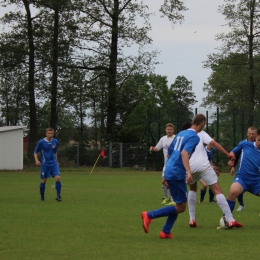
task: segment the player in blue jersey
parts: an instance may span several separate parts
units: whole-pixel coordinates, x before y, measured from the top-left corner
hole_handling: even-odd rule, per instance
[[[257,136],[255,142],[243,141],[240,142],[237,147],[234,148],[230,154],[237,157],[241,154],[238,164],[236,173],[232,184],[230,188],[228,198],[227,200],[231,210],[231,212],[234,210],[236,198],[241,194],[247,191],[257,196],[260,196],[260,128],[257,132]]]
[[[216,166],[214,166],[213,161],[213,156],[216,150],[210,143],[204,147],[206,151],[208,159],[211,165],[215,170],[218,173]],[[200,191],[200,203],[203,203],[205,195],[206,194],[208,185],[206,183],[201,177],[199,180],[199,181],[202,185],[202,187]],[[209,189],[209,202],[211,203],[215,203],[218,201],[214,200],[214,194],[210,188]]]
[[[53,139],[54,133],[54,129],[52,128],[47,128],[46,131],[46,137],[41,139],[38,143],[34,151],[34,156],[35,162],[37,166],[41,166],[40,173],[41,182],[40,185],[40,192],[41,200],[44,201],[45,187],[45,186],[47,179],[51,176],[55,178],[56,182],[55,186],[57,194],[56,195],[56,199],[57,201],[61,201],[61,197],[60,195],[61,191],[60,172],[59,165],[57,161],[57,156],[58,140],[54,138]],[[39,161],[38,156],[39,151],[41,155],[41,161]]]
[[[171,230],[177,218],[179,213],[183,213],[185,211],[187,202],[187,190],[186,183],[188,184],[192,182],[192,177],[189,163],[189,159],[196,147],[200,140],[197,134],[199,132],[204,128],[206,122],[206,118],[203,114],[199,114],[195,116],[190,129],[179,132],[176,136],[174,140],[168,149],[169,157],[167,161],[166,166],[164,177],[164,183],[169,189],[172,197],[176,204],[174,207],[174,205],[147,212],[147,211],[142,212],[141,215],[143,226],[144,231],[148,234],[148,228],[153,219],[166,216],[167,218],[166,222],[162,230],[159,235],[160,238],[173,238]]]
[[[255,141],[257,134],[257,128],[253,126],[252,126],[248,128],[247,133],[247,139],[245,141],[255,142]],[[243,193],[242,193],[237,197],[238,203],[239,201],[239,206],[237,210],[238,211],[240,211],[244,210],[245,207],[243,199]],[[231,162],[233,166],[230,169],[230,174],[233,176],[235,172],[235,167],[237,163],[239,157],[240,155],[236,157],[238,159],[235,162]]]

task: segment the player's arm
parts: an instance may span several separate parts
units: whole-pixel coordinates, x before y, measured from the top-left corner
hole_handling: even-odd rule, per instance
[[[214,140],[213,139],[210,143],[211,147],[212,146],[225,155],[230,159],[233,160],[237,159],[236,158],[234,154],[232,155],[225,150],[219,143]]]
[[[186,180],[187,184],[190,184],[192,182],[192,178],[191,173],[189,162],[189,154],[186,150],[182,150],[181,155],[183,164],[186,171]]]
[[[150,151],[158,152],[160,150],[156,147],[151,146],[150,149]]]
[[[58,165],[59,165],[57,156],[57,152],[56,151],[55,156],[56,160]]]
[[[40,167],[41,163],[38,158],[38,153],[35,153],[34,151],[34,155],[35,163],[38,167],[39,165]]]

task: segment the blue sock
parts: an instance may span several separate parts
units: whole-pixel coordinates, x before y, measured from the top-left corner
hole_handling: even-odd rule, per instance
[[[156,218],[167,216],[178,214],[176,212],[176,210],[174,206],[166,206],[164,207],[163,207],[157,210],[153,210],[148,212],[148,217],[153,219]]]
[[[61,186],[62,186],[60,182],[56,182],[55,187],[57,192],[57,196],[60,196],[61,190]]]
[[[235,207],[235,202],[228,200],[227,201],[228,203],[231,211],[232,213]]]
[[[163,228],[163,232],[166,234],[169,234],[178,216],[177,212],[175,215],[169,215],[165,224]]]
[[[240,205],[243,206],[244,206],[243,197],[243,193],[241,193],[237,198]]]
[[[210,202],[214,200],[214,194],[211,189],[210,187],[209,190],[209,200]]]
[[[45,188],[45,183],[42,183],[41,181],[40,186],[40,192],[41,198],[45,199],[44,198]]]
[[[206,195],[207,190],[202,190],[201,188],[200,193],[200,201],[204,201],[205,193]]]

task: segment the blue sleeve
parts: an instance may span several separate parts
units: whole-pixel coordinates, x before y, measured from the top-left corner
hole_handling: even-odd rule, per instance
[[[38,154],[38,152],[42,149],[41,146],[41,140],[40,140],[37,145],[34,151],[34,154]]]
[[[200,138],[196,135],[192,136],[188,139],[188,140],[184,146],[182,150],[184,150],[188,152],[190,156],[191,156],[200,140]]]
[[[237,146],[231,151],[234,152],[235,156],[238,157],[239,157],[241,153],[243,148],[243,143],[245,142],[241,142],[237,145],[239,146]]]

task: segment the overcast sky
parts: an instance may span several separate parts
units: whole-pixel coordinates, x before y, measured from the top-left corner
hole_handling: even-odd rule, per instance
[[[198,103],[193,107],[199,107],[202,101],[202,97],[207,96],[202,90],[204,83],[210,75],[211,71],[203,68],[203,61],[207,60],[207,55],[217,51],[216,48],[221,46],[221,42],[215,40],[215,35],[223,32],[227,32],[228,28],[223,26],[225,23],[224,16],[218,12],[218,7],[224,3],[224,0],[184,0],[185,4],[189,9],[188,11],[184,12],[185,20],[182,24],[176,24],[173,29],[171,23],[165,18],[161,20],[159,14],[152,19],[152,23],[153,29],[150,35],[153,39],[153,47],[161,51],[161,55],[159,57],[159,61],[163,63],[156,66],[156,73],[158,74],[167,76],[169,84],[173,84],[177,76],[184,76],[190,81],[192,81],[193,91],[197,97]],[[151,7],[150,11],[157,11],[163,1],[164,0],[149,0],[149,6],[151,1]]]

